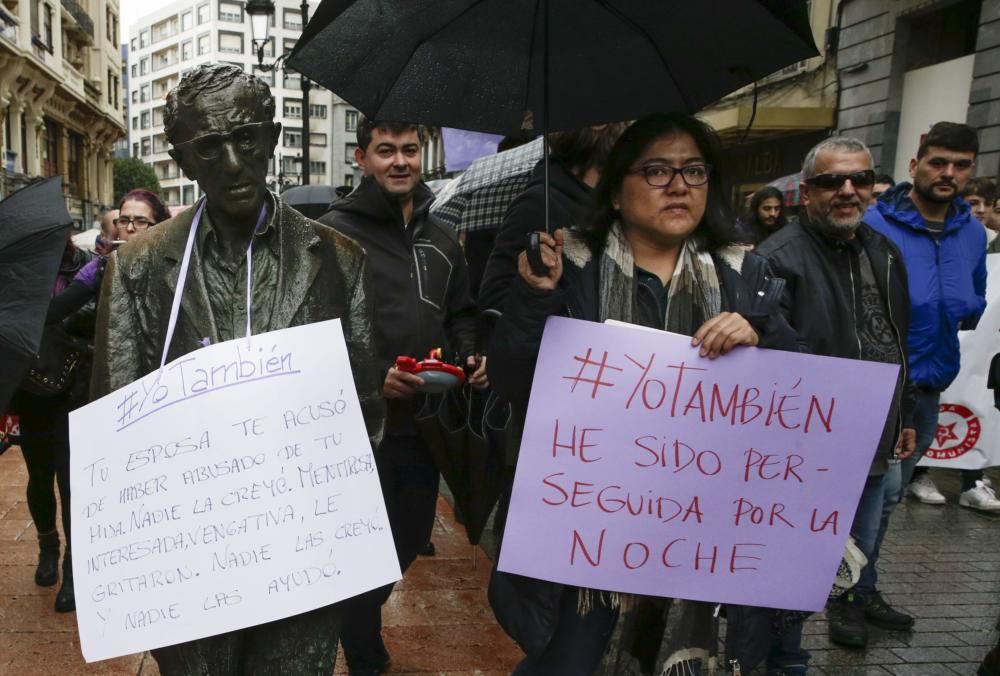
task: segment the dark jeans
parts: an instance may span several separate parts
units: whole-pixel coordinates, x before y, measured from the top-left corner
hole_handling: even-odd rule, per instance
[[[884,476],[870,476],[866,480],[851,529],[851,535],[855,540],[858,547],[869,560],[861,572],[859,580],[851,591],[857,596],[863,599],[873,594],[877,583],[876,561],[880,527],[883,512],[884,490]]]
[[[779,617],[784,617],[784,613],[769,608],[745,606],[727,605],[726,610],[726,660],[738,659],[744,673],[748,673],[765,661],[767,673],[776,673],[784,669],[797,668],[804,670],[808,665],[811,654],[801,646],[804,621],[779,621]]]
[[[559,616],[555,632],[550,642],[541,653],[525,657],[512,672],[512,676],[577,676],[593,674],[602,659],[609,639],[614,628],[617,612],[602,603],[596,603],[593,609],[583,617],[577,611],[579,588],[566,586],[560,600]]]
[[[422,439],[417,436],[393,436],[385,436],[380,449],[378,471],[401,571],[405,572],[429,541],[434,521],[439,481],[439,473]],[[390,596],[394,585],[390,584],[349,599],[341,603],[346,621],[340,636],[349,668],[353,670],[372,669],[381,666],[388,657],[381,636],[381,607]]]
[[[56,529],[56,502],[54,484],[58,487],[64,533],[68,550],[71,535],[70,482],[70,457],[68,421],[69,401],[66,397],[38,397],[20,392],[17,401],[17,408],[20,418],[21,434],[20,443],[28,472],[28,482],[26,495],[29,511],[39,533],[47,533]]]
[[[333,673],[337,655],[338,631],[343,611],[343,604],[335,604],[285,619],[198,640],[152,650],[162,676],[327,676]]]

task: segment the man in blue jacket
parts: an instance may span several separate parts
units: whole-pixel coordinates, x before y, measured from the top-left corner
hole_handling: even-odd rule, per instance
[[[985,309],[986,269],[985,257],[986,239],[982,225],[971,215],[969,206],[959,195],[972,175],[979,146],[976,131],[963,123],[939,122],[921,139],[916,159],[910,161],[910,175],[914,183],[901,182],[882,196],[866,213],[865,222],[891,239],[899,247],[907,267],[912,314],[908,339],[910,379],[917,389],[917,400],[909,426],[917,429],[916,451],[911,457],[893,465],[887,474],[883,516],[879,539],[879,545],[892,512],[913,476],[912,492],[921,501],[942,504],[944,499],[927,475],[919,479],[913,469],[933,440],[937,429],[939,395],[958,375],[960,364],[958,331],[973,329]],[[1000,504],[980,473],[964,472],[961,505],[979,509],[1000,510]]]

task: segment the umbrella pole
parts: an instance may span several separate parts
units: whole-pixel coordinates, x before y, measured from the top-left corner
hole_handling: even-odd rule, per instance
[[[472,549],[473,549],[472,554],[472,566],[474,571],[477,570],[478,550],[478,546],[473,544]]]
[[[550,185],[549,168],[550,162],[549,157],[548,134],[549,122],[548,117],[550,104],[549,89],[550,66],[549,55],[550,48],[549,41],[549,0],[543,0],[543,106],[542,115],[543,149],[545,196],[544,204],[545,210],[545,234],[551,234],[550,227],[550,202],[549,195]]]

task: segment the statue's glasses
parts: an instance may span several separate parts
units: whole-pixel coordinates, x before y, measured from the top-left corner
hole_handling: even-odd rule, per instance
[[[275,125],[272,121],[245,124],[234,128],[226,133],[209,133],[184,142],[174,144],[174,149],[189,148],[202,160],[216,160],[222,155],[225,143],[231,142],[236,150],[244,155],[255,151],[272,131]]]

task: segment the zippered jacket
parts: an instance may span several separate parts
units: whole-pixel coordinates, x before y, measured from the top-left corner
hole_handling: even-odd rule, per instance
[[[912,319],[908,338],[911,379],[919,387],[937,391],[945,390],[958,374],[960,365],[958,331],[974,329],[986,307],[986,236],[983,227],[971,214],[968,204],[959,198],[953,201],[940,235],[927,229],[923,218],[910,198],[911,184],[903,182],[893,187],[866,213],[865,222],[892,240],[900,250],[909,274],[909,289],[912,306]]]
[[[861,359],[861,347],[858,335],[856,305],[861,282],[853,268],[849,247],[825,237],[809,224],[803,213],[765,241],[756,251],[770,262],[775,275],[784,279],[786,283],[781,308],[789,323],[807,343],[811,352],[818,355],[855,359]],[[907,282],[907,272],[900,253],[890,240],[862,223],[855,233],[869,259],[881,295],[887,306],[888,316],[896,335],[903,362],[890,410],[869,471],[870,477],[885,473],[888,458],[893,451],[901,430],[912,411],[915,398],[907,379],[905,338],[910,324],[910,303]]]
[[[378,364],[383,377],[399,356],[412,356],[419,360],[427,357],[429,350],[441,347],[446,361],[457,355],[463,362],[475,352],[475,306],[471,298],[467,265],[456,236],[450,228],[428,212],[434,195],[424,184],[420,184],[414,197],[414,209],[409,223],[404,223],[400,202],[383,191],[371,177],[365,177],[355,191],[332,204],[330,210],[318,220],[359,242],[367,254],[374,298],[374,325]],[[389,400],[388,405],[387,433],[416,434],[412,418],[419,400]]]

